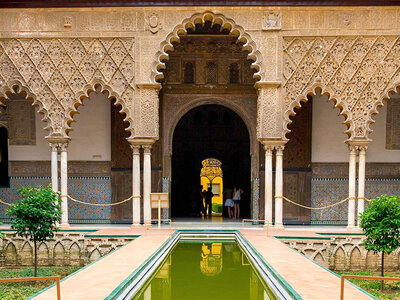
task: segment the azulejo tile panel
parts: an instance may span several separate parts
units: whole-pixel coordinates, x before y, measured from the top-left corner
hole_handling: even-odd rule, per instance
[[[111,203],[111,177],[70,177],[68,180],[68,194],[72,197],[81,201],[91,203],[97,203],[106,204]],[[76,222],[80,222],[100,220],[104,221],[111,219],[111,206],[103,207],[79,204],[70,200],[69,203],[69,220]],[[13,204],[21,198],[17,190],[24,186],[36,186],[40,185],[47,186],[51,181],[51,177],[10,177],[10,188],[0,188],[0,199]],[[0,219],[3,219],[7,221],[8,217],[6,213],[7,206],[3,204],[0,204]]]
[[[312,186],[311,203],[312,207],[323,207],[340,201],[344,199],[348,196],[348,179],[338,178],[312,178]],[[386,179],[366,179],[365,194],[366,198],[371,199],[379,196],[383,194],[387,194],[391,195],[400,193],[400,178],[390,178]],[[312,222],[342,223],[347,221],[347,212],[348,206],[346,202],[336,206],[322,210],[313,210],[311,213],[311,218]],[[357,208],[357,201],[356,203],[356,210]]]

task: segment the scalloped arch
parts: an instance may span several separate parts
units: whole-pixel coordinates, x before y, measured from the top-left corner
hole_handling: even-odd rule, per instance
[[[249,51],[248,58],[254,61],[251,65],[251,68],[255,69],[256,71],[253,77],[258,80],[263,79],[262,60],[262,55],[255,42],[242,26],[236,24],[234,20],[230,18],[228,18],[221,14],[216,14],[209,11],[201,13],[197,13],[188,18],[185,19],[173,29],[173,31],[168,34],[165,40],[160,43],[160,48],[155,56],[155,60],[152,67],[152,74],[151,78],[152,82],[156,82],[164,77],[162,70],[165,69],[165,65],[164,61],[169,59],[168,51],[173,50],[173,45],[172,43],[180,40],[179,34],[186,33],[187,28],[194,28],[195,24],[202,23],[209,21],[213,24],[218,24],[221,26],[221,30],[228,29],[233,36],[237,36],[237,40],[244,43],[243,49]]]
[[[30,89],[18,80],[13,80],[4,85],[0,87],[0,104],[4,105],[3,99],[9,99],[10,94],[19,93],[26,93],[25,100],[32,100],[32,105],[38,108],[37,112],[43,114],[43,118],[41,120],[47,124],[44,129],[49,131],[51,136],[52,130],[51,126],[51,122],[48,115],[48,112],[44,105]]]
[[[296,99],[296,100],[291,102],[284,114],[284,118],[283,139],[287,140],[286,136],[290,131],[287,126],[293,122],[293,120],[289,118],[296,115],[295,108],[301,108],[301,102],[308,102],[307,95],[316,96],[318,91],[320,95],[325,95],[328,97],[328,101],[334,102],[334,107],[340,109],[340,115],[344,116],[345,120],[342,122],[347,126],[347,130],[344,132],[350,139],[354,130],[354,125],[351,118],[351,113],[343,105],[342,101],[338,100],[334,95],[333,91],[328,88],[326,88],[321,84],[314,84],[307,89],[300,95]]]
[[[392,84],[387,87],[379,98],[375,103],[374,101],[374,105],[372,108],[369,112],[367,124],[367,132],[369,133],[373,131],[370,129],[370,125],[376,122],[375,121],[372,117],[379,113],[378,108],[385,106],[384,101],[389,101],[390,99],[391,94],[395,94],[399,92],[397,91],[400,90],[400,80],[397,80]]]
[[[84,100],[88,98],[91,92],[96,92],[100,88],[99,92],[105,95],[108,93],[107,99],[111,100],[116,99],[115,105],[121,107],[120,113],[125,115],[124,120],[126,123],[127,121],[129,125],[125,130],[133,134],[133,120],[130,113],[126,103],[121,98],[118,94],[113,91],[112,87],[106,84],[100,79],[95,79],[90,82],[83,87],[80,91],[76,93],[73,104],[68,108],[66,112],[67,120],[67,124],[66,133],[68,134],[71,130],[71,124],[76,121],[73,118],[74,114],[78,114],[78,107],[82,105]]]

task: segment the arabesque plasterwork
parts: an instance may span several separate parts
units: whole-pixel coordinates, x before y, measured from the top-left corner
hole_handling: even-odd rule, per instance
[[[294,108],[299,107],[301,101],[306,101],[307,94],[315,94],[315,89],[321,89],[322,93],[326,93],[340,110],[342,115],[346,118],[345,123],[348,127],[347,133],[350,139],[354,140],[363,139],[368,139],[368,134],[372,131],[369,126],[374,122],[372,116],[377,113],[377,108],[383,105],[383,100],[389,98],[388,92],[394,91],[400,80],[400,38],[396,36],[327,36],[323,37],[284,37],[284,69],[283,73],[284,81],[283,87],[285,95],[284,100],[284,131],[288,132],[287,125],[291,122],[289,117],[294,114]]]
[[[0,33],[0,95],[6,98],[8,93],[23,92],[44,115],[50,138],[67,138],[74,114],[90,92],[98,88],[110,98],[115,98],[129,126],[130,137],[158,139],[159,135],[157,88],[151,87],[140,89],[137,84],[156,84],[163,76],[163,69],[175,42],[190,28],[206,21],[219,25],[243,43],[243,49],[249,51],[248,58],[252,60],[251,67],[256,70],[254,77],[260,84],[281,83],[273,87],[259,89],[257,137],[261,139],[284,139],[291,116],[308,94],[314,94],[317,88],[329,95],[346,119],[347,133],[350,140],[367,140],[376,110],[400,82],[400,38],[396,33],[400,28],[394,21],[400,10],[396,8],[378,8],[373,11],[362,8],[315,8],[311,9],[263,8],[256,10],[245,8],[227,8],[187,7],[183,8],[130,8],[124,9],[64,10],[50,9],[45,13],[39,10],[19,9],[6,11],[10,22],[0,21],[3,29]],[[378,15],[386,21],[376,23]],[[325,16],[316,22],[315,16]],[[298,22],[299,18],[310,21]],[[377,29],[371,33],[370,28]]]
[[[33,100],[33,104],[39,105],[39,111],[44,113],[51,137],[65,137],[69,130],[73,115],[84,98],[88,96],[89,92],[101,85],[102,92],[108,91],[110,98],[116,98],[116,104],[122,106],[122,113],[126,114],[126,120],[130,125],[127,130],[133,131],[133,123],[129,108],[133,99],[132,95],[136,88],[134,84],[134,38],[110,38],[36,39],[0,39],[0,91],[3,96],[14,91],[17,86],[18,92],[25,91]]]

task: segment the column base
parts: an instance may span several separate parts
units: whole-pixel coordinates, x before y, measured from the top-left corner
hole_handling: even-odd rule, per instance
[[[144,223],[142,227],[146,228],[147,229],[151,229],[152,228],[152,224],[150,223],[145,223],[145,225]]]
[[[356,226],[347,226],[346,229],[346,231],[353,232],[359,232],[360,230],[360,228]]]
[[[136,229],[141,228],[142,225],[140,223],[137,223],[133,224],[129,227],[132,229]]]
[[[273,224],[271,223],[264,223],[266,224],[262,226],[264,227],[262,228],[267,229],[273,228]]]
[[[70,229],[70,227],[69,223],[63,223],[61,224],[60,224],[57,226],[58,228],[63,230],[68,229]]]
[[[284,226],[282,225],[284,224],[275,224],[273,227],[273,229],[278,230],[285,230]]]

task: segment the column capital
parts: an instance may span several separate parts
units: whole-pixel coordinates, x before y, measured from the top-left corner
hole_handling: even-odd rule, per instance
[[[133,155],[138,155],[140,154],[140,150],[141,146],[136,144],[130,144],[130,146],[133,152]]]
[[[281,145],[275,145],[276,155],[283,155],[283,151],[285,147],[285,145],[283,144]]]
[[[49,145],[52,149],[52,151],[66,151],[66,149],[70,140],[70,138],[51,138],[46,138],[46,139],[49,143]]]
[[[144,144],[145,145],[142,145],[143,150],[144,148],[144,154],[149,154],[151,153],[152,145],[153,144]]]
[[[350,151],[355,150],[366,151],[370,142],[370,140],[348,140],[350,141],[346,141],[346,143],[348,146]]]
[[[265,152],[271,148],[271,150],[275,150],[280,151],[280,152],[284,150],[285,144],[289,141],[283,140],[269,140],[262,139],[258,140],[263,144]]]

